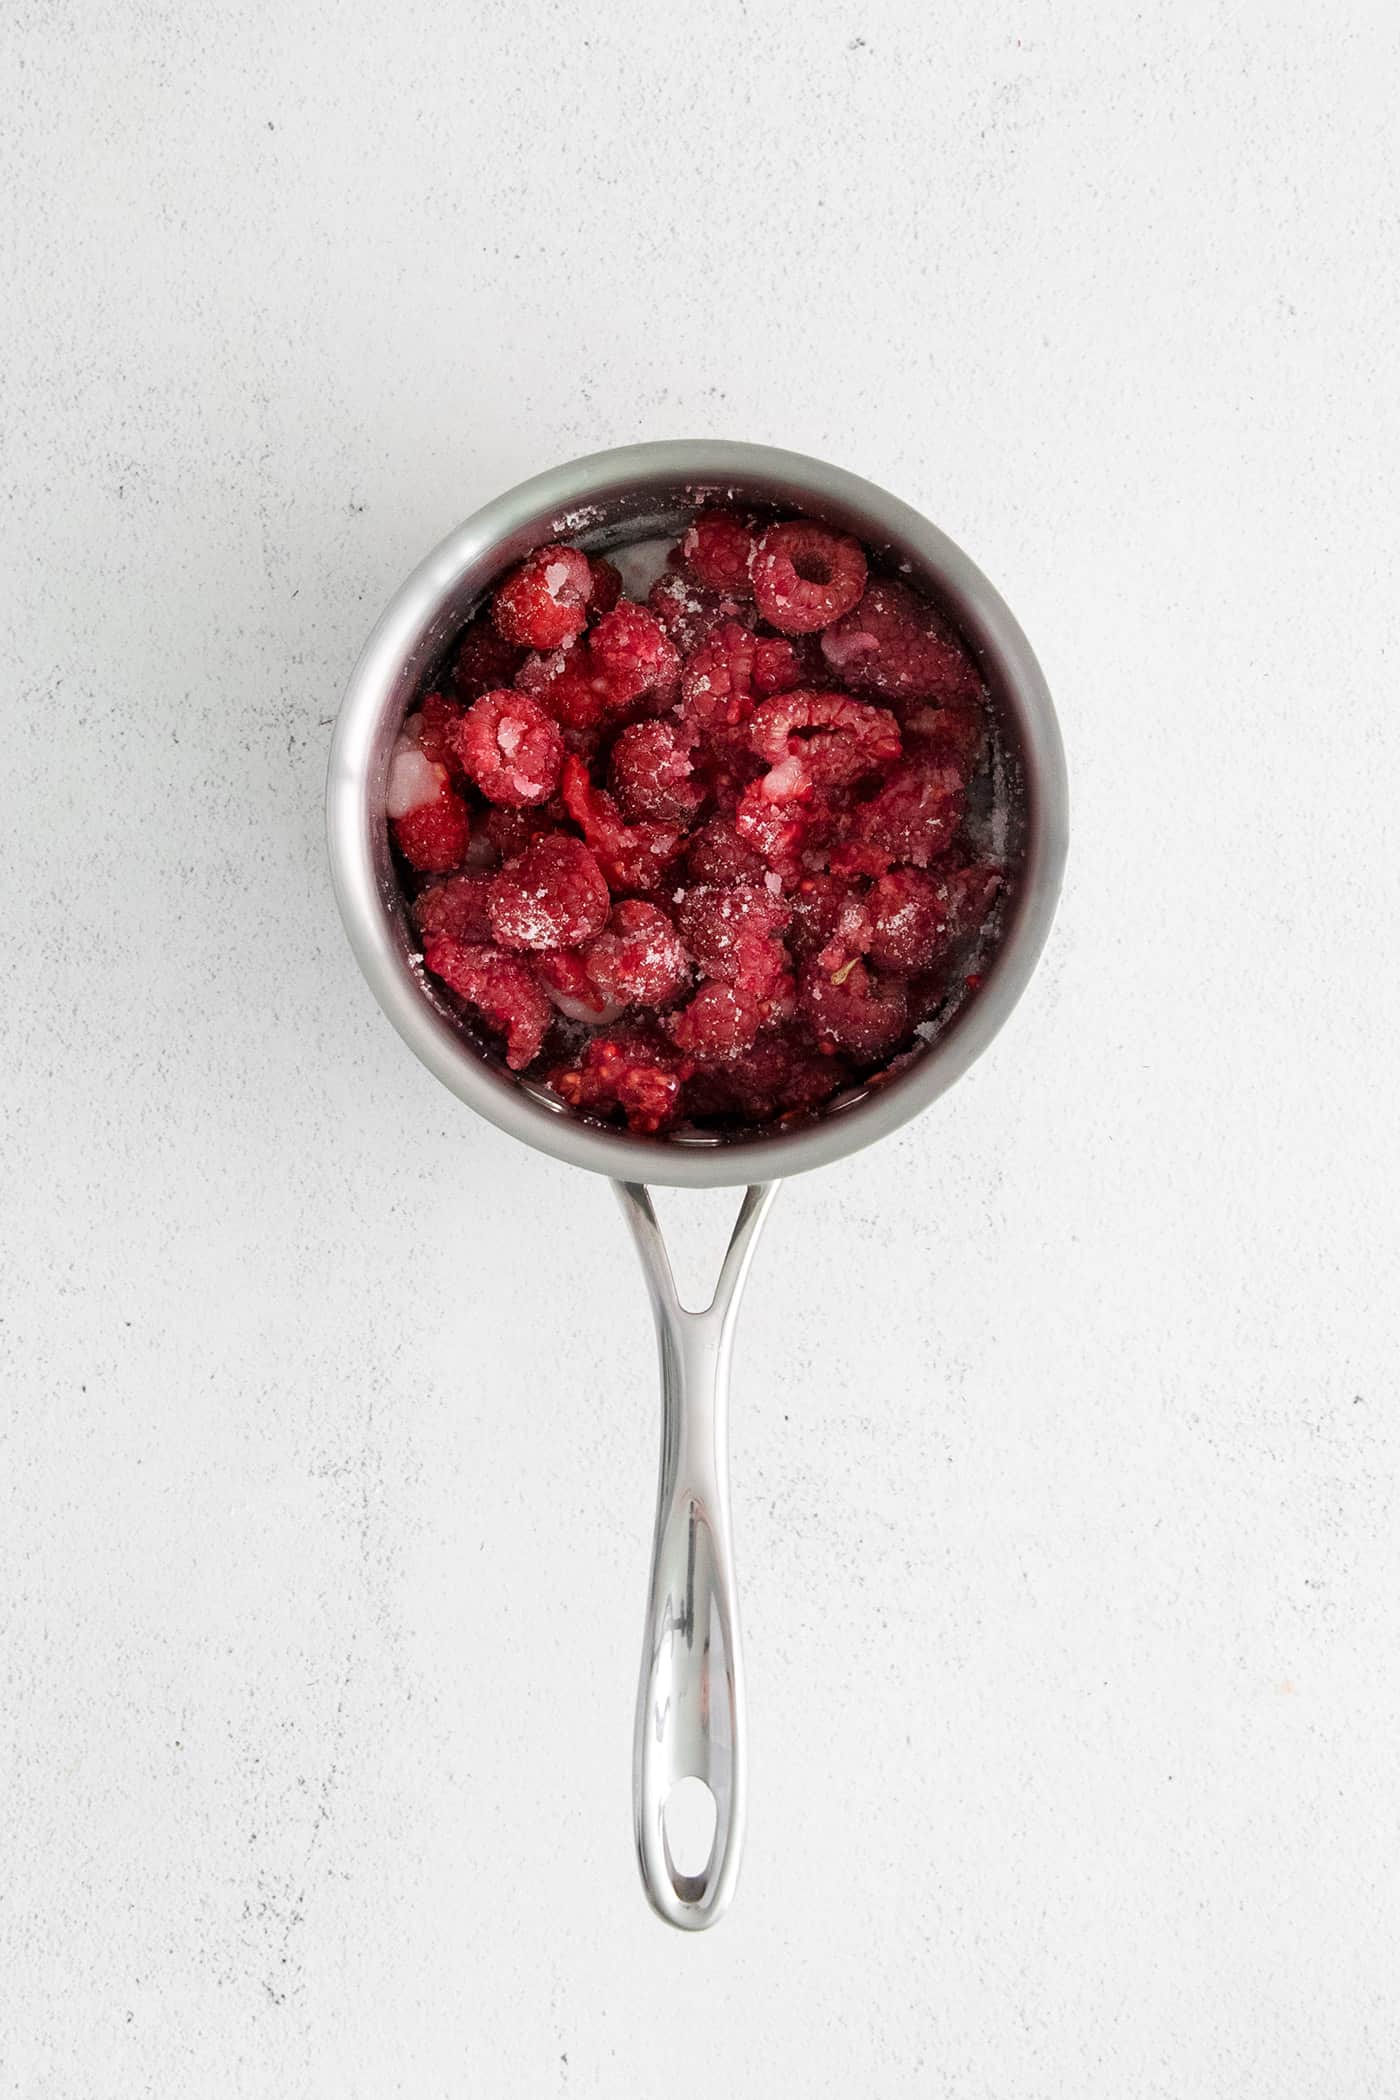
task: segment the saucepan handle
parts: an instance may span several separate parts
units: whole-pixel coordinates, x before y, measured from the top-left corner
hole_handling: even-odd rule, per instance
[[[634,1812],[639,1865],[647,1897],[659,1916],[679,1929],[704,1930],[722,1915],[734,1891],[743,1847],[746,1769],[741,1644],[730,1527],[727,1443],[728,1382],[734,1331],[743,1285],[777,1184],[751,1186],[745,1192],[711,1304],[699,1313],[682,1308],[650,1195],[643,1185],[618,1183],[617,1192],[643,1261],[658,1337],[662,1395],[662,1430],[659,1492],[634,1744]],[[683,1871],[674,1861],[666,1814],[681,1781],[702,1782],[712,1800],[714,1824],[708,1857],[698,1871]]]

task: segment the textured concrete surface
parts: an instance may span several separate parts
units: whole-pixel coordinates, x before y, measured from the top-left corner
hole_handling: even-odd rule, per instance
[[[0,983],[4,1238],[0,1693],[0,2093],[57,2096],[925,2095],[967,2100],[1329,2100],[1395,2093],[1400,2048],[1400,1559],[1395,1406],[1397,353],[1394,9],[1240,6],[558,5],[10,4],[3,33],[5,897]],[[655,1454],[651,1337],[610,1196],[472,1121],[400,1048],[358,979],[329,902],[319,808],[328,722],[368,622],[418,554],[487,495],[558,457],[636,437],[707,432],[793,444],[866,471],[937,517],[997,579],[1035,640],[1060,703],[1073,769],[1076,850],[1054,947],[1016,1023],[953,1096],[883,1149],[785,1190],[758,1263],[741,1343],[734,1453],[753,1698],[752,1839],[736,1912],[708,1940],[681,1940],[650,1921],[630,1859],[628,1745]]]

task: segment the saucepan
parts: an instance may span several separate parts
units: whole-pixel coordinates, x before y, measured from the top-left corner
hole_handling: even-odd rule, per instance
[[[780,1180],[834,1163],[899,1128],[939,1098],[992,1041],[1028,983],[1052,922],[1067,846],[1067,788],[1062,744],[1045,681],[1027,640],[1002,598],[963,551],[914,509],[864,479],[813,458],[738,442],[643,443],[556,466],[495,499],[453,531],[401,586],[377,623],[353,671],[335,729],[329,765],[328,832],[334,887],[351,945],[379,1003],[408,1046],[461,1101],[528,1146],[614,1182],[647,1278],[659,1347],[662,1395],[660,1483],[634,1740],[633,1782],[637,1852],[647,1899],[666,1922],[690,1930],[712,1926],[730,1903],[739,1869],[745,1818],[747,1750],[727,1464],[727,1390],[738,1306],[760,1231]],[[852,1093],[801,1126],[736,1137],[639,1135],[582,1120],[546,1089],[520,1082],[479,1050],[423,972],[390,854],[384,807],[390,754],[410,703],[503,571],[540,543],[568,539],[597,554],[675,534],[703,500],[810,516],[859,537],[882,565],[937,601],[973,649],[991,697],[998,754],[1012,814],[1003,846],[1016,867],[997,940],[974,994],[897,1075]],[[647,1185],[744,1190],[712,1302],[700,1312],[682,1307]],[[706,1858],[677,1865],[667,1805],[700,1781],[714,1822]]]

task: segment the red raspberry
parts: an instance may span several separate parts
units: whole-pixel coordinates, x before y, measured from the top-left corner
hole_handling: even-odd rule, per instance
[[[946,887],[933,876],[911,868],[901,868],[878,878],[869,895],[871,929],[867,953],[881,970],[910,973],[928,970],[946,945],[949,934],[949,901]]]
[[[848,960],[829,975],[815,958],[803,966],[798,1000],[822,1047],[843,1050],[862,1060],[875,1060],[889,1052],[907,1031],[909,1018],[907,990],[900,979],[883,979],[870,972],[861,960]]]
[[[467,850],[470,834],[470,820],[467,805],[452,787],[445,766],[430,760],[418,744],[402,736],[391,758],[386,795],[386,813],[394,842],[409,864],[424,873],[446,873],[459,866]]]
[[[717,815],[692,834],[687,850],[685,868],[689,881],[710,886],[731,887],[740,884],[757,884],[763,881],[765,865],[760,855],[741,840],[731,819]]]
[[[563,834],[549,834],[538,838],[488,883],[488,907],[495,938],[508,949],[542,950],[577,947],[603,929],[609,911],[608,888],[595,857],[581,841]]]
[[[553,650],[584,630],[593,583],[588,557],[575,547],[555,543],[534,550],[499,586],[492,601],[492,616],[499,633],[507,642],[538,650]]]
[[[753,711],[753,686],[756,652],[760,644],[752,632],[733,620],[719,624],[708,638],[687,657],[681,676],[681,705],[686,716],[703,732],[747,723]]]
[[[808,520],[800,520],[769,527],[759,540],[752,564],[753,589],[759,612],[768,623],[786,634],[805,634],[825,628],[857,605],[866,586],[867,564],[859,541]]]
[[[586,1112],[605,1112],[620,1107],[630,1129],[649,1134],[665,1128],[677,1118],[682,1083],[673,1053],[647,1031],[630,1030],[595,1036],[588,1044],[578,1065],[553,1077],[554,1090],[570,1105]]]
[[[825,674],[825,667],[818,649],[799,638],[798,644],[784,635],[757,638],[753,654],[752,690],[759,699],[787,692],[802,686],[809,686]]]
[[[470,701],[487,691],[511,685],[523,659],[523,650],[502,638],[488,615],[477,616],[466,629],[459,644],[454,662],[453,679],[456,692],[463,701]]]
[[[479,1011],[490,1028],[507,1036],[507,1066],[516,1072],[528,1066],[540,1050],[550,1024],[551,1006],[537,985],[529,965],[489,945],[468,945],[444,935],[434,935],[424,943],[424,963],[459,997]]]
[[[582,831],[614,894],[656,891],[680,851],[683,835],[679,827],[648,821],[629,826],[623,820],[611,795],[593,786],[583,761],[571,755],[564,763],[562,797],[570,816]]]
[[[598,990],[620,1006],[640,1004],[660,1010],[676,1001],[691,984],[692,971],[680,938],[665,911],[653,903],[633,898],[614,905],[607,928],[582,950],[582,959]]]
[[[666,1017],[663,1024],[672,1041],[686,1056],[701,1062],[725,1062],[740,1055],[753,1044],[764,1018],[758,1002],[746,997],[726,983],[713,982],[705,984],[685,1008]]]
[[[916,703],[905,709],[903,731],[907,745],[925,758],[941,758],[958,765],[965,777],[970,778],[979,763],[985,744],[988,726],[985,710],[979,705],[930,706]]]
[[[443,935],[462,943],[490,942],[492,935],[486,903],[487,880],[481,875],[458,874],[425,888],[414,901],[411,908],[414,921],[423,939]]]
[[[516,677],[516,689],[530,693],[566,731],[585,734],[601,725],[610,711],[608,682],[595,670],[587,644],[580,642],[569,648],[544,655],[537,654],[527,657]]]
[[[419,743],[425,754],[432,761],[445,766],[450,776],[459,781],[464,775],[455,747],[455,734],[464,712],[462,705],[439,692],[429,692],[421,701],[417,715]]]
[[[647,604],[683,657],[688,656],[721,624],[728,620],[753,620],[753,606],[746,606],[732,594],[704,591],[677,573],[668,573],[657,579],[648,595]]]
[[[898,761],[902,753],[900,731],[893,714],[834,693],[800,689],[761,704],[748,726],[753,749],[775,767],[788,758],[798,758],[811,780],[829,786],[847,784]]]
[[[680,560],[687,575],[704,589],[745,599],[752,596],[750,570],[755,544],[754,527],[733,512],[718,509],[701,511],[683,535],[679,545]]]
[[[777,1036],[762,1037],[724,1066],[706,1066],[686,1084],[687,1109],[695,1117],[737,1117],[750,1125],[765,1122],[778,1115],[800,1115],[812,1111],[845,1084],[849,1075],[838,1056],[816,1054]]]
[[[671,718],[641,721],[624,729],[613,747],[610,765],[610,784],[620,806],[627,818],[689,821],[704,801],[704,789],[695,778],[692,759],[693,737],[689,729]]]
[[[859,604],[822,634],[823,655],[839,682],[853,690],[873,692],[894,703],[934,699],[946,703],[976,703],[983,697],[980,679],[968,652],[948,622],[930,605],[898,582],[878,580],[870,584]]]
[[[457,749],[463,767],[490,801],[510,807],[526,807],[546,802],[558,787],[565,752],[558,727],[540,704],[526,693],[509,690],[490,692],[474,702],[457,731]]]
[[[600,620],[589,638],[590,664],[605,681],[609,700],[613,708],[624,708],[645,695],[669,696],[680,674],[680,658],[671,639],[653,613],[625,598]]]
[[[898,768],[871,799],[855,807],[846,839],[831,853],[831,865],[835,872],[881,874],[897,863],[925,868],[950,846],[967,808],[965,787],[960,768],[942,762],[925,765],[910,763]]]
[[[488,839],[498,861],[508,861],[522,853],[533,839],[555,828],[554,818],[549,812],[540,809],[520,810],[492,804],[480,820],[480,833]]]
[[[793,872],[811,820],[796,797],[803,790],[797,761],[784,761],[784,768],[777,768],[743,790],[733,820],[740,840],[761,855],[770,868],[782,876]]]
[[[604,558],[593,558],[590,563],[593,587],[590,603],[590,614],[597,619],[611,611],[618,602],[622,592],[622,578],[616,567]]]
[[[626,1002],[612,999],[603,992],[590,973],[582,951],[550,951],[537,956],[535,966],[537,978],[553,1005],[570,1020],[589,1025],[606,1025],[620,1016]]]
[[[847,880],[828,873],[813,873],[800,878],[789,895],[792,917],[788,933],[789,946],[800,959],[826,949],[838,936],[838,927],[849,952],[860,952],[852,945],[864,908],[863,891]]]
[[[677,926],[683,941],[707,976],[734,984],[757,1000],[770,996],[787,968],[787,957],[777,938],[788,923],[790,913],[786,904],[763,887],[712,888],[701,886],[687,890],[677,910]]]

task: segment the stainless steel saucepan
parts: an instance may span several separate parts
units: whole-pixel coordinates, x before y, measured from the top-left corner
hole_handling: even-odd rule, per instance
[[[526,1144],[614,1181],[643,1262],[658,1336],[663,1394],[660,1484],[635,1736],[634,1795],[638,1857],[647,1896],[662,1919],[688,1930],[711,1926],[728,1906],[738,1876],[745,1815],[746,1751],[739,1624],[732,1560],[727,1458],[727,1388],[737,1309],[758,1236],[780,1179],[839,1159],[897,1129],[940,1096],[988,1045],[1027,985],[1052,920],[1067,846],[1067,791],[1062,745],[1048,691],[1028,642],[996,590],[956,545],[912,508],[862,479],[815,459],[743,443],[663,442],[608,451],[554,468],[495,499],[454,531],[403,583],[374,628],[350,680],[333,738],[328,783],[329,849],[335,889],[350,942],[381,1006],[414,1053],[465,1103]],[[833,1106],[803,1128],[739,1139],[644,1137],[579,1121],[547,1092],[521,1083],[483,1056],[415,963],[416,946],[390,858],[384,806],[390,752],[409,704],[499,575],[535,545],[564,537],[599,552],[669,534],[706,498],[814,516],[851,533],[948,611],[976,653],[993,700],[1002,765],[1015,784],[1014,848],[1020,869],[1000,939],[972,999],[898,1077]],[[682,1308],[646,1185],[745,1187],[713,1302],[700,1313]],[[708,1860],[693,1874],[674,1863],[666,1806],[681,1780],[708,1787],[715,1815]]]

